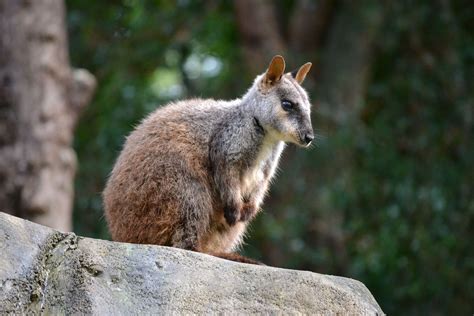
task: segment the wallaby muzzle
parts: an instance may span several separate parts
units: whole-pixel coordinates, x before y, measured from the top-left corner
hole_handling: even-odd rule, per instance
[[[299,133],[299,137],[300,145],[301,145],[306,147],[310,145],[314,138],[314,134],[311,126],[310,128],[302,130],[301,129]]]
[[[314,136],[312,132],[311,133],[305,134],[304,137],[304,142],[307,144],[305,145],[309,145],[312,141],[314,138]]]
[[[301,145],[306,147],[310,145],[314,138],[314,134],[312,126],[310,119],[304,119],[304,122],[302,122],[301,127],[299,131],[299,137],[300,143]]]

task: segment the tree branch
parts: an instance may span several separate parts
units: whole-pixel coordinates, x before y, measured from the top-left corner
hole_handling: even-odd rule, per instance
[[[95,78],[88,70],[82,69],[72,69],[72,85],[70,93],[70,105],[75,115],[76,121],[84,109],[89,103],[94,93],[97,83]]]

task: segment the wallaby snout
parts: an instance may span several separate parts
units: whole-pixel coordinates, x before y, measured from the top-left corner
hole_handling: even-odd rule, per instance
[[[303,137],[304,144],[307,146],[309,146],[314,138],[313,130],[309,132],[305,133]]]
[[[306,147],[310,145],[314,138],[314,133],[311,124],[311,122],[307,123],[309,124],[305,124],[306,126],[300,129],[299,133],[299,137],[300,145]]]

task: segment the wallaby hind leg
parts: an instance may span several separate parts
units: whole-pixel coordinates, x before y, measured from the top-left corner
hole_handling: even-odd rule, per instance
[[[210,222],[210,213],[212,209],[212,203],[204,185],[192,177],[183,177],[182,179],[184,182],[182,186],[186,191],[176,198],[179,200],[180,210],[179,214],[180,216],[179,224],[174,233],[171,242],[173,247],[181,248],[186,250],[199,251],[203,235],[209,230]]]

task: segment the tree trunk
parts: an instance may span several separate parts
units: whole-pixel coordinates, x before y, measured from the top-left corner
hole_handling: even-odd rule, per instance
[[[253,0],[235,0],[234,4],[236,15],[236,20],[241,39],[243,54],[250,74],[263,73],[268,65],[272,57],[277,54],[284,54],[285,47],[284,42],[280,34],[274,8],[271,2],[267,0],[251,1]]]
[[[327,41],[321,52],[320,67],[320,75],[318,79],[317,100],[319,106],[318,110],[320,114],[331,119],[337,125],[344,125],[349,120],[356,120],[358,111],[364,100],[375,40],[375,36],[382,22],[383,4],[370,0],[365,2],[349,1],[342,2],[335,16],[329,32]]]
[[[300,0],[296,2],[295,7],[291,16],[289,26],[289,45],[293,53],[297,54],[299,59],[301,55],[305,57],[312,55],[314,59],[314,52],[320,48],[324,39],[327,35],[328,30],[328,26],[333,15],[335,4],[335,0]]]
[[[71,147],[74,127],[82,108],[88,103],[95,86],[95,78],[85,70],[72,70],[69,63],[64,4],[62,0],[2,0],[0,4],[0,210],[18,216],[65,231],[71,231],[73,191],[73,181],[76,168],[76,155]]]

